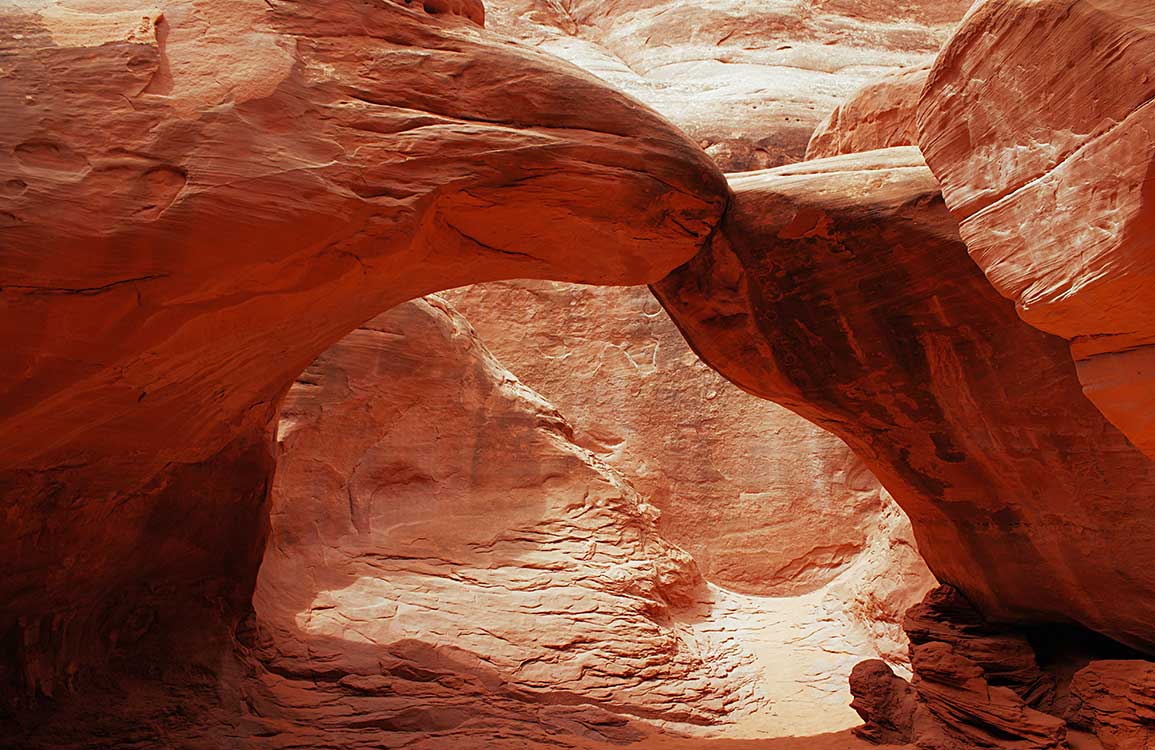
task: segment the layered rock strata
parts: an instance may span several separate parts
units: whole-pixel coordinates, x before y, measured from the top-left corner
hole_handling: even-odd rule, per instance
[[[1016,748],[1042,750],[1067,747],[1066,723],[1054,714],[1055,676],[1040,669],[1033,646],[1021,632],[989,623],[957,590],[945,585],[929,593],[925,600],[908,611],[904,625],[910,639],[914,686],[920,709],[914,723],[916,746],[930,750],[963,750],[967,748]]]
[[[506,0],[488,3],[488,25],[584,68],[671,119],[728,172],[770,167],[802,160],[814,128],[855,89],[882,74],[929,63],[971,4],[971,0],[915,0],[899,4],[874,0],[775,0],[755,4],[731,0],[703,4],[672,0],[652,0],[645,3],[591,0],[558,3],[541,0]]]
[[[971,254],[1000,294],[1014,301],[1024,321],[1068,340],[1086,396],[1139,447],[1155,458],[1155,223],[1155,75],[1155,6],[1144,0],[988,0],[973,11],[935,63],[918,114],[919,145],[943,187],[946,202],[957,219]],[[1150,569],[1155,561],[1149,555],[1139,567]]]
[[[924,601],[910,610],[904,623],[911,642],[912,685],[892,673],[882,661],[862,661],[852,672],[853,705],[865,722],[854,734],[872,742],[907,741],[920,750],[968,750],[975,748],[1037,750],[1147,750],[1155,738],[1152,680],[1155,663],[1137,658],[1118,644],[1075,628],[1020,629],[988,621],[956,590],[946,585],[930,592]]]

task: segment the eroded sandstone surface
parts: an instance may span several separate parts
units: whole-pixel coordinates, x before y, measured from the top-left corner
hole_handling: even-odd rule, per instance
[[[1094,660],[1074,675],[1070,686],[1071,698],[1066,716],[1072,724],[1091,730],[1101,739],[1105,750],[1144,750],[1155,745],[1155,662],[1135,659]]]
[[[621,475],[572,442],[571,428],[560,414],[496,362],[462,317],[435,298],[408,303],[358,328],[306,369],[286,398],[280,430],[280,466],[272,496],[272,533],[254,598],[258,626],[271,640],[264,682],[276,713],[287,714],[327,745],[340,736],[372,746],[373,734],[358,730],[371,719],[468,743],[477,734],[498,742],[503,733],[544,734],[584,721],[611,739],[639,737],[623,724],[635,717],[706,726],[766,702],[749,661],[731,634],[720,628],[712,638],[697,637],[685,612],[709,592],[691,558],[657,534],[654,511]],[[294,691],[308,691],[316,682],[349,710],[337,712],[291,700]],[[462,682],[457,695],[444,695],[445,678],[422,690],[421,681],[405,673],[436,668]],[[401,662],[381,669],[384,655]]]
[[[1155,740],[1151,709],[1151,672],[1155,665],[1117,643],[1075,627],[1052,626],[1033,628],[991,622],[955,589],[943,585],[929,592],[925,600],[910,609],[904,623],[909,636],[914,677],[910,684],[879,661],[865,661],[854,668],[851,681],[855,708],[866,722],[854,733],[871,741],[903,741],[920,750],[1112,750],[1116,748],[1149,748]]]
[[[366,747],[751,747],[754,739],[827,730],[850,715],[848,686],[831,681],[866,656],[901,662],[897,611],[927,580],[910,535],[947,584],[907,615],[913,682],[876,661],[855,672],[855,706],[869,722],[859,736],[932,750],[1092,748],[1148,750],[1155,742],[1150,654],[1155,650],[1155,523],[1146,512],[1153,494],[1151,124],[1154,11],[1140,0],[988,0],[977,5],[927,76],[915,128],[908,121],[925,63],[968,5],[827,0],[734,4],[511,3],[487,10],[476,0],[161,0],[30,0],[0,10],[0,297],[2,303],[0,607],[0,747],[37,748]],[[632,332],[593,358],[595,378],[622,366],[640,399],[583,400],[523,350],[497,316],[478,320],[576,418],[573,424],[493,360],[464,321],[437,299],[395,305],[438,289],[510,277],[653,286],[698,353],[752,395],[774,400],[843,438],[912,518],[913,527],[839,443],[765,405],[751,406],[672,345],[670,328],[638,291],[571,298],[603,313],[580,334],[583,357],[609,336],[607,323],[638,317]],[[812,453],[801,482],[742,431],[788,434],[786,454]],[[922,149],[890,148],[723,178],[714,162],[736,170],[796,160],[809,139],[811,157],[917,142]],[[462,294],[481,310],[559,287],[522,284]],[[660,429],[637,416],[649,398],[682,402]],[[653,378],[666,354],[692,375],[680,389]],[[732,453],[688,429],[695,406]],[[857,84],[896,69],[840,106],[811,139],[811,129]],[[744,524],[773,494],[783,517]],[[690,137],[606,83],[634,94],[686,129]],[[746,461],[774,466],[762,485],[750,484]]]
[[[816,733],[852,725],[845,675],[855,660],[897,649],[864,624],[886,624],[865,606],[920,596],[926,584],[899,590],[914,553],[900,517],[874,524],[867,549],[831,584],[794,597],[749,596],[710,586],[688,554],[665,539],[655,522],[660,514],[624,475],[575,442],[574,429],[560,413],[498,363],[463,317],[435,296],[398,307],[359,328],[316,360],[288,392],[279,432],[279,468],[272,498],[272,533],[254,598],[260,667],[253,700],[262,725],[319,743],[355,747],[376,742],[369,723],[397,732],[493,747],[521,736],[543,744],[550,733],[588,735],[598,740],[635,741],[653,731],[709,737],[768,737]],[[429,686],[412,675],[435,672]]]
[[[838,575],[863,552],[885,506],[881,487],[857,457],[837,438],[779,406],[741,391],[698,360],[648,289],[581,287],[553,282],[513,281],[476,285],[447,294],[502,363],[561,410],[575,426],[575,440],[621,471],[649,501],[663,511],[658,523],[663,535],[690,553],[710,581],[746,593],[783,596],[817,589]]]
[[[987,0],[973,12],[936,61],[918,113],[919,144],[940,182],[972,256],[999,292],[1014,301],[1024,321],[1069,340],[1086,396],[1139,447],[1155,458],[1155,221],[1155,65],[1155,5],[1144,0]]]
[[[806,157],[809,160],[892,147],[913,145],[917,142],[916,111],[931,68],[926,65],[903,70],[883,76],[864,85],[833,110],[827,118],[814,131],[807,146]]]

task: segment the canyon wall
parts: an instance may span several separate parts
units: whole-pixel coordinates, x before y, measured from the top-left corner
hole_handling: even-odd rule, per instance
[[[577,726],[592,738],[624,742],[651,735],[752,738],[815,733],[851,725],[845,674],[856,660],[881,653],[897,658],[884,617],[867,607],[890,605],[891,624],[901,627],[900,611],[928,586],[900,516],[874,521],[867,544],[831,583],[792,597],[745,596],[709,585],[690,556],[668,542],[655,522],[659,514],[628,478],[575,442],[575,431],[560,413],[498,363],[463,317],[435,296],[400,306],[361,327],[323,354],[303,373],[286,397],[279,434],[278,474],[273,487],[270,542],[255,592],[257,679],[246,688],[254,725],[312,743],[353,747],[376,742],[371,723],[392,733],[490,747],[572,733]]]
[[[842,441],[776,405],[742,392],[702,363],[687,345],[651,293],[643,287],[625,289],[585,287],[550,282],[512,281],[476,285],[447,294],[502,362],[568,416],[575,426],[575,440],[621,471],[662,514],[658,522],[663,534],[691,554],[709,580],[740,592],[779,596],[810,591],[830,581],[861,555],[885,505],[880,485]]]
[[[588,70],[673,121],[727,172],[778,166],[803,159],[813,129],[855,89],[882,74],[930,63],[973,0],[915,0],[898,4],[887,0],[769,0],[757,3],[723,0],[703,4],[672,0],[637,2],[591,0],[557,3],[546,0],[504,0],[488,3],[488,26]]]
[[[505,364],[574,420],[577,440],[622,471],[663,513],[658,523],[664,534],[691,553],[710,580],[741,592],[776,595],[804,592],[832,581],[868,547],[868,536],[891,515],[889,497],[840,440],[783,409],[746,395],[702,366],[646,291],[639,289],[590,289],[548,282],[519,281],[483,284],[449,294]],[[928,62],[970,2],[886,6],[855,3],[714,4],[700,8],[661,2],[645,5],[490,3],[489,26],[574,62],[657,109],[687,131],[724,169],[740,169],[801,160],[814,127],[841,99],[881,72],[902,69],[903,93],[921,86]],[[930,579],[914,562],[895,577],[904,581],[871,607],[875,623],[889,622],[888,653],[896,654],[903,639],[897,616]],[[914,103],[885,118],[905,134]]]
[[[727,631],[695,632],[688,611],[709,593],[692,559],[657,534],[655,512],[621,475],[575,444],[566,419],[497,362],[462,317],[435,297],[404,304],[362,326],[316,360],[300,377],[286,398],[279,436],[279,468],[272,496],[272,532],[254,597],[257,622],[269,642],[262,656],[262,722],[292,721],[293,731],[327,745],[373,746],[378,735],[364,731],[369,721],[470,746],[504,746],[512,734],[544,743],[551,732],[571,733],[574,726],[612,739],[641,737],[627,722],[639,718],[705,726],[754,710],[766,701],[749,656]],[[318,694],[306,703],[295,696],[310,690]]]
[[[670,327],[640,290],[574,292],[543,282],[472,288],[454,295],[526,378],[575,417],[573,425],[485,354],[467,325],[438,300],[396,305],[437,290],[513,277],[623,286],[648,283],[702,359],[751,395],[774,401],[842,438],[904,510],[941,589],[907,617],[915,675],[910,692],[876,664],[858,671],[856,700],[874,736],[941,750],[976,747],[1057,748],[1085,729],[1110,750],[1151,744],[1150,655],[1155,649],[1151,348],[1152,12],[1141,0],[986,0],[972,10],[929,72],[910,128],[920,69],[970,3],[780,2],[755,12],[742,5],[504,5],[488,13],[474,1],[174,0],[143,8],[130,0],[35,0],[0,10],[0,260],[3,340],[0,416],[0,724],[17,748],[375,744],[383,733],[432,749],[451,735],[481,747],[649,742],[652,730],[741,738],[815,730],[801,704],[827,720],[842,697],[829,678],[875,652],[896,661],[898,605],[925,583],[901,516],[840,442],[725,387],[675,345]],[[1076,642],[1093,630],[1135,650],[1087,656],[1051,690],[1024,632],[1043,623]],[[723,178],[702,148],[729,170],[798,160],[809,139],[811,156],[889,147]],[[576,383],[612,376],[633,396],[581,397]],[[903,68],[842,105],[811,139],[811,130],[854,85]],[[283,473],[274,486],[279,407],[286,394]],[[664,113],[689,134],[607,85],[608,80]],[[772,431],[786,438],[781,454],[752,435]],[[547,314],[549,295],[565,295],[575,309]],[[677,541],[702,558],[704,577]]]

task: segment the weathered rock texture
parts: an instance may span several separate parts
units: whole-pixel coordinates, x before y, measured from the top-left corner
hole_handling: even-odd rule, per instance
[[[1022,317],[1033,326],[1068,339],[1086,395],[1139,447],[1155,458],[1155,229],[1155,74],[1155,4],[1142,0],[989,0],[978,6],[939,57],[930,76],[918,116],[919,144],[939,180],[972,256],[999,292],[1015,302]]]
[[[153,664],[136,641],[172,638],[166,658],[194,659],[212,622],[233,622],[246,607],[263,545],[272,427],[283,392],[316,355],[368,318],[404,300],[444,287],[504,277],[544,277],[595,283],[637,284],[656,279],[697,250],[721,211],[726,188],[713,163],[671,125],[577,69],[481,30],[482,6],[474,0],[417,4],[355,0],[174,0],[143,8],[134,3],[36,0],[0,9],[4,83],[0,89],[1,293],[0,462],[4,520],[0,527],[0,628],[4,697],[60,694],[111,653],[138,651],[119,667],[148,677]]]
[[[709,580],[735,590],[762,595],[789,595],[817,589],[846,569],[866,547],[885,505],[878,482],[838,438],[776,405],[742,392],[698,360],[647,288],[594,288],[548,282],[512,281],[470,286],[447,294],[502,362],[573,421],[576,441],[618,469],[662,514],[658,524],[664,535],[690,553]],[[920,592],[894,609],[898,615],[922,596]]]
[[[916,114],[922,92],[931,68],[927,65],[908,69],[884,76],[863,86],[831,112],[827,119],[819,125],[811,137],[807,147],[806,158],[810,160],[891,147],[914,145],[917,141]]]
[[[919,553],[910,521],[887,492],[883,490],[885,508],[877,520],[865,550],[848,568],[827,586],[828,595],[860,627],[865,629],[877,654],[891,664],[905,668],[908,664],[909,641],[903,627],[905,613],[912,604],[920,600],[938,584]]]
[[[765,702],[749,657],[725,627],[705,635],[680,619],[708,592],[691,558],[656,534],[654,511],[618,473],[572,442],[571,428],[559,413],[497,363],[463,319],[434,297],[400,306],[364,325],[312,363],[288,394],[280,429],[280,461],[272,498],[272,533],[254,597],[258,625],[269,637],[263,721],[276,728],[278,718],[290,718],[295,732],[313,732],[327,746],[375,746],[392,730],[450,734],[455,744],[483,734],[496,743],[511,730],[544,738],[569,720],[614,739],[639,737],[622,725],[636,717],[699,725],[731,721]],[[428,683],[415,675],[432,669],[449,674]],[[446,678],[460,681],[459,695],[445,694]],[[296,696],[311,689],[319,694],[305,706]],[[386,734],[365,731],[372,721]]]
[[[981,668],[987,680],[995,685],[1009,687],[1031,706],[1049,709],[1053,706],[1056,686],[1054,676],[1043,672],[1037,661],[1034,648],[1023,633],[1015,629],[990,623],[955,589],[949,586],[941,586],[928,593],[924,601],[910,608],[904,619],[904,628],[911,640],[912,648],[935,642],[945,644]]]
[[[1124,646],[1077,627],[1048,626],[1026,629],[988,621],[957,590],[945,585],[929,592],[924,601],[910,609],[904,622],[910,641],[913,685],[893,674],[883,662],[867,661],[855,666],[851,680],[855,708],[865,722],[854,734],[874,742],[886,738],[908,741],[921,750],[971,750],[975,748],[1038,750],[1111,750],[1116,747],[1148,750],[1155,735],[1152,678],[1155,663],[1139,659]]]
[[[924,602],[909,609],[904,625],[911,642],[911,659],[921,712],[915,722],[916,746],[933,750],[964,750],[968,748],[1017,748],[1042,750],[1066,747],[1066,723],[1054,714],[1055,678],[1040,668],[1033,647],[1021,632],[989,623],[957,590],[945,585],[929,593]]]
[[[1155,662],[1136,660],[1095,660],[1075,675],[1070,687],[1072,698],[1068,716],[1071,723],[1094,732],[1102,742],[1104,750],[1150,750],[1155,747]]]
[[[728,0],[702,3],[668,0],[637,2],[578,0],[561,4],[544,0],[505,0],[488,4],[488,23],[493,27],[579,65],[657,110],[679,125],[727,171],[772,167],[802,159],[813,129],[856,88],[884,73],[928,63],[970,6],[972,0],[916,0],[896,4],[887,0],[772,0],[756,3]]]
[[[851,706],[860,716],[865,724],[854,729],[855,735],[874,744],[907,744],[911,741],[915,709],[915,694],[909,683],[900,677],[883,660],[867,660],[856,665],[849,678],[851,693],[855,696]]]
[[[262,667],[254,699],[262,726],[325,745],[368,746],[407,730],[458,742],[500,743],[512,733],[541,742],[571,721],[610,739],[637,738],[646,730],[638,720],[704,736],[756,737],[814,733],[848,726],[845,674],[856,659],[875,654],[874,637],[851,613],[855,583],[903,570],[901,531],[879,524],[868,548],[834,584],[791,599],[745,596],[706,585],[690,557],[658,535],[656,510],[617,472],[575,442],[572,427],[556,410],[499,365],[462,317],[433,297],[403,305],[359,328],[316,360],[288,393],[281,422],[279,467],[273,493],[272,534],[255,595]],[[429,686],[411,676],[433,669],[442,675]],[[442,689],[451,682],[458,688],[451,700]]]
[[[919,698],[919,710],[915,719],[915,745],[922,750],[971,750],[975,748],[1026,750],[1056,750],[1067,747],[1067,726],[1061,718],[1031,708],[1013,689],[993,684],[981,666],[945,642],[932,642],[912,647],[911,660],[915,675],[914,686]]]
[[[914,148],[897,148],[839,157],[730,178],[736,197],[708,249],[654,288],[698,353],[747,391],[776,401],[838,434],[862,457],[911,518],[920,551],[938,579],[957,586],[982,611],[994,619],[1072,620],[1140,648],[1155,649],[1155,518],[1145,511],[1155,490],[1155,466],[1084,398],[1064,342],[1021,322],[1010,303],[999,296],[970,259],[928,169]]]

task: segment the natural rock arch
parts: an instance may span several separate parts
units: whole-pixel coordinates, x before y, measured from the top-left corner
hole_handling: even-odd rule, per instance
[[[295,377],[325,348],[375,313],[434,290],[500,277],[542,277],[607,284],[652,282],[694,253],[719,219],[727,193],[718,169],[671,125],[577,69],[482,31],[477,4],[445,5],[434,10],[375,0],[280,1],[173,0],[158,9],[45,2],[0,12],[10,50],[2,102],[4,213],[0,257],[3,273],[3,420],[0,432],[4,522],[0,537],[4,692],[10,697],[63,694],[83,681],[88,668],[169,639],[169,654],[191,657],[218,622],[223,633],[245,612],[265,537],[272,431],[280,400]]]

